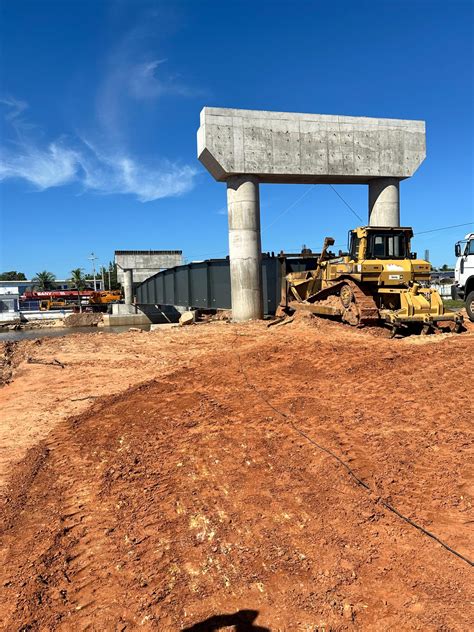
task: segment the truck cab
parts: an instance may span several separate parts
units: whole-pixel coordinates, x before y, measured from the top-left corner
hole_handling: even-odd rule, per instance
[[[451,290],[453,300],[460,299],[464,301],[469,319],[474,322],[474,233],[468,233],[464,239],[455,244],[456,263],[455,268],[455,282]]]

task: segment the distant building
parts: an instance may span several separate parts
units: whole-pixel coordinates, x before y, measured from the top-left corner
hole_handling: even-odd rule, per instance
[[[0,295],[16,294],[21,296],[26,291],[33,291],[35,284],[30,278],[29,280],[16,280],[0,281]],[[54,289],[60,290],[75,289],[75,285],[68,280],[62,279],[56,279],[54,282]],[[103,289],[102,284],[102,277],[96,277],[96,286],[97,290]],[[86,282],[86,287],[93,289],[94,285],[93,279],[87,277]]]
[[[0,295],[20,295],[31,288],[33,284],[31,280],[9,280],[7,281],[0,281]]]
[[[5,292],[0,288],[0,323],[4,322],[10,322],[18,319],[18,304],[19,296],[17,292],[13,292],[11,291]]]
[[[117,265],[117,279],[119,283],[123,285],[124,281],[124,270],[132,270],[134,285],[142,282],[160,271],[183,264],[182,250],[115,250],[115,262]]]

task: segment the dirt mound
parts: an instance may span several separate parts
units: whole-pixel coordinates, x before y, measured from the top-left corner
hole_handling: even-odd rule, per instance
[[[0,357],[0,387],[10,382],[13,375],[13,370],[16,342],[9,342],[2,343],[2,347]]]
[[[15,372],[20,363],[28,357],[29,351],[35,343],[30,341],[25,344],[21,344],[17,341],[8,341],[0,343],[0,387],[10,383],[13,381]]]
[[[390,335],[390,330],[381,326],[369,326],[365,325],[358,327],[352,327],[335,319],[324,317],[320,317],[303,310],[294,312],[296,313],[292,316],[294,322],[313,327],[323,334],[332,335],[338,338],[340,337],[366,336],[380,338],[388,338]]]
[[[458,366],[473,372],[474,336],[450,336],[421,350],[393,340],[374,339],[350,333],[328,335],[302,322],[271,329],[262,324],[194,327],[162,334],[161,346],[169,335],[176,361],[183,357],[187,364],[157,380],[94,403],[90,410],[57,426],[18,466],[4,495],[0,525],[2,542],[0,615],[6,629],[150,629],[175,631],[195,626],[254,624],[270,630],[470,629],[469,565],[383,508],[378,499],[383,498],[472,559],[468,528],[472,509],[472,478],[467,468],[473,408],[470,393],[459,380]],[[333,450],[374,490],[370,494],[353,481],[341,464],[307,439]],[[143,347],[153,336],[141,336]]]
[[[67,316],[64,320],[64,327],[73,327],[94,326],[103,320],[102,313],[75,313]]]

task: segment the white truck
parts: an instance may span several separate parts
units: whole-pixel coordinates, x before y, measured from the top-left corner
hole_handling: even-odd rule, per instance
[[[474,233],[470,233],[465,236],[464,240],[460,241],[455,244],[455,254],[457,258],[455,268],[455,282],[451,289],[452,297],[454,300],[459,299],[465,301],[465,305],[468,316],[471,321],[474,321]]]

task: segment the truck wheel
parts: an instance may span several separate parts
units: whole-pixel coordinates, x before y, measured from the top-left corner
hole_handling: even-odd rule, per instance
[[[470,320],[474,322],[474,291],[470,291],[466,298],[466,311]]]

